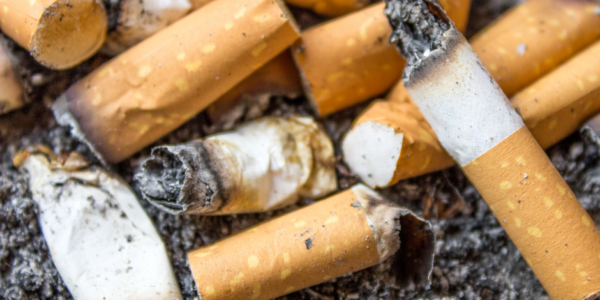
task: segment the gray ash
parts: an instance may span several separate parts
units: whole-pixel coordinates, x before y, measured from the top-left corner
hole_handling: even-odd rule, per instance
[[[386,6],[384,12],[392,28],[392,32],[389,42],[396,45],[401,54],[405,57],[409,65],[415,65],[431,52],[441,47],[442,34],[451,28],[444,11],[436,0],[385,0]]]

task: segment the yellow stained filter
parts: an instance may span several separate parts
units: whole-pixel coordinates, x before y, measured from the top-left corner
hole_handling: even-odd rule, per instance
[[[32,0],[28,1],[16,0],[0,0],[0,27],[5,34],[9,36],[25,49],[39,62],[47,67],[55,69],[65,69],[75,66],[91,56],[97,51],[105,40],[107,28],[107,17],[102,2],[98,0]]]
[[[463,170],[488,204],[492,211],[546,290],[552,299],[586,299],[600,291],[600,235],[594,223],[526,127],[522,127],[506,139],[484,154],[465,166]]]
[[[109,162],[121,161],[179,126],[205,108],[249,75],[285,49],[299,37],[298,29],[282,2],[266,0],[223,0],[210,3],[128,50],[110,61],[69,88],[54,104],[53,109],[60,123],[73,126],[76,134],[84,138],[99,155]]]

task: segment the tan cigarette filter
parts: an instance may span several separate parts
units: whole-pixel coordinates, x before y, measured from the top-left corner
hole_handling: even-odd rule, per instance
[[[271,299],[353,272],[370,267],[386,259],[396,252],[393,269],[399,271],[397,279],[400,286],[428,285],[433,258],[433,233],[429,223],[415,216],[406,209],[388,204],[375,192],[362,185],[357,186],[309,206],[267,222],[203,248],[188,253],[189,263],[202,300],[231,299]]]
[[[328,16],[338,16],[343,15],[361,8],[370,2],[367,0],[284,0],[289,4],[301,7],[310,9],[316,12],[316,13]]]
[[[583,0],[530,0],[513,9],[496,22],[486,28],[470,40],[471,44],[482,61],[503,90],[506,95],[510,97],[542,75],[550,71],[568,58],[593,42],[600,37],[600,5],[597,1]]]
[[[38,62],[47,67],[55,69],[65,69],[75,66],[90,57],[100,48],[104,41],[107,29],[107,16],[101,1],[97,0],[33,0],[29,1],[15,0],[0,0],[1,13],[0,27],[5,34],[9,36],[29,52]]]
[[[208,107],[206,111],[210,119],[214,123],[233,122],[245,113],[252,114],[254,106],[267,106],[270,96],[282,95],[291,98],[298,97],[302,92],[302,88],[298,72],[289,51],[284,51],[245,79],[234,87]]]
[[[324,116],[361,102],[383,93],[389,89],[401,76],[404,66],[404,60],[398,52],[388,42],[391,30],[387,20],[383,14],[385,3],[382,2],[333,21],[308,29],[302,33],[302,38],[293,47],[294,57],[302,76],[305,94],[319,115]],[[447,0],[442,3],[449,13],[452,19],[465,26],[470,6],[470,0]]]
[[[400,82],[392,90],[388,96],[389,101],[377,101],[365,110],[355,121],[351,130],[344,139],[342,146],[345,160],[355,172],[371,187],[386,187],[404,179],[436,171],[454,165],[453,161],[440,144],[437,137]],[[600,41],[592,45],[528,87],[511,99],[511,103],[520,113],[525,123],[542,148],[548,148],[577,130],[587,119],[600,110]],[[382,143],[377,139],[379,134],[387,134],[389,138]],[[395,145],[395,149],[388,149],[384,145]],[[391,162],[384,161],[389,157]]]
[[[298,29],[282,2],[265,0],[223,0],[210,3],[135,46],[107,63],[72,86],[54,103],[53,108],[58,123],[72,126],[75,134],[87,142],[96,153],[108,162],[117,162],[126,158],[179,126],[205,108],[250,74],[281,52],[299,37]]]
[[[552,299],[586,299],[600,294],[600,235],[594,223],[526,127],[522,128],[476,159],[463,167],[464,172],[477,189],[536,275]]]
[[[0,114],[2,114],[19,108],[24,105],[24,98],[23,87],[19,77],[15,73],[13,61],[8,49],[6,48],[4,39],[0,35]]]

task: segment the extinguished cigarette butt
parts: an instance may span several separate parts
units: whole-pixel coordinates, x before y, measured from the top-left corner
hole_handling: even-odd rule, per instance
[[[353,171],[372,187],[384,187],[394,184],[400,180],[446,168],[453,164],[449,155],[442,150],[437,137],[410,98],[403,85],[399,83],[388,96],[389,101],[379,101],[374,103],[359,116],[343,142],[344,158]],[[577,130],[589,117],[600,110],[600,62],[597,58],[600,54],[600,41],[592,45],[514,96],[511,100],[512,105],[520,114],[529,129],[542,148],[548,148]],[[386,131],[394,139],[384,140],[375,137]],[[395,141],[397,147],[390,150],[391,141]],[[377,167],[384,163],[387,167]],[[393,166],[386,158],[392,160]]]
[[[311,205],[262,224],[208,246],[193,251],[188,254],[189,263],[202,300],[234,299],[271,299],[353,272],[370,267],[394,255],[393,269],[397,271],[398,286],[402,287],[423,285],[428,287],[432,268],[434,239],[431,225],[408,210],[388,203],[380,195],[361,184]]]
[[[205,108],[253,72],[285,49],[299,37],[298,29],[283,3],[279,1],[259,0],[223,0],[210,3],[121,54],[73,85],[54,103],[53,108],[56,118],[61,125],[70,125],[75,135],[86,142],[105,162],[119,162],[173,130]]]
[[[6,47],[4,39],[0,35],[0,114],[1,114],[20,108],[25,104],[23,87],[20,79],[15,72],[14,65],[14,61],[9,51]]]
[[[74,1],[62,0],[29,1],[13,0],[1,0],[0,5],[0,27],[5,34],[9,36],[29,52],[38,62],[47,67],[55,69],[65,69],[75,66],[93,55],[101,46],[105,39],[107,28],[107,17],[102,2],[98,0],[78,0]]]
[[[498,20],[471,39],[471,44],[482,61],[507,96],[511,97],[517,92],[553,69],[571,56],[592,43],[600,37],[600,16],[597,12],[600,6],[599,2],[582,0],[573,1],[555,0],[529,0],[509,11]]]
[[[310,9],[314,11],[319,14],[327,16],[338,16],[343,15],[361,8],[370,2],[367,0],[284,0],[289,4],[301,7]]]
[[[337,187],[333,146],[326,134],[311,118],[294,116],[288,118],[274,117],[266,117],[246,124],[231,132],[214,135],[202,140],[194,141],[184,144],[155,147],[152,151],[152,157],[145,161],[141,170],[134,178],[139,182],[143,197],[162,210],[175,214],[185,213],[202,214],[224,214],[258,212],[271,210],[295,203],[299,197],[318,198],[333,192]]]
[[[192,5],[189,0],[124,0],[120,2],[120,8],[118,21],[116,28],[107,35],[106,40],[100,51],[105,54],[114,56],[135,45],[183,17],[192,9]]]
[[[442,145],[457,162],[485,200],[496,217],[549,294],[552,299],[584,299],[600,293],[600,233],[589,216],[533,137],[500,88],[483,65],[467,41],[452,25],[437,2],[420,0],[385,0],[388,4],[385,11],[394,29],[391,40],[408,61],[403,77],[403,82],[408,92],[438,136]],[[413,13],[410,18],[401,18],[399,12],[406,8]]]
[[[302,89],[299,76],[289,51],[284,51],[238,84],[210,105],[206,110],[211,122],[220,124],[227,123],[224,127],[229,128],[233,125],[232,123],[244,114],[250,115],[254,114],[258,115],[262,112],[261,108],[266,108],[269,103],[269,98],[273,96],[285,96],[289,98],[295,98],[302,94]],[[255,112],[257,107],[260,108]]]
[[[53,262],[71,294],[76,299],[158,299],[162,300],[183,299],[164,245],[149,217],[145,213],[132,190],[121,179],[98,168],[90,168],[85,160],[78,153],[72,153],[62,164],[55,160],[50,161],[44,154],[36,153],[20,154],[23,168],[29,173],[32,196],[39,210],[39,223]]]
[[[302,76],[305,94],[319,115],[324,116],[361,102],[383,93],[399,80],[404,66],[404,60],[388,42],[391,30],[387,20],[383,14],[385,3],[378,3],[349,15],[306,30],[302,34],[302,38],[292,47],[294,57]],[[447,0],[448,8],[452,9],[450,15],[454,18],[464,18],[457,22],[466,23],[471,0]]]

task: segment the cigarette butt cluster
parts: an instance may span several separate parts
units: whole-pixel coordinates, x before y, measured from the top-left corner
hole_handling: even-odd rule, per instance
[[[144,197],[159,208],[171,213],[224,214],[257,212],[271,210],[295,203],[299,197],[318,198],[333,192],[337,187],[333,146],[326,134],[311,118],[293,116],[288,118],[266,117],[246,124],[232,132],[219,134],[201,140],[179,145],[157,147],[153,149],[151,158],[144,162],[142,170],[135,176]]]
[[[462,168],[465,173],[481,194],[498,220],[517,247],[552,299],[586,299],[600,291],[600,233],[589,216],[536,141],[527,129],[523,127],[498,145]]]
[[[6,48],[4,39],[0,36],[0,114],[2,114],[19,108],[24,105],[24,93],[22,84],[19,78],[15,72],[13,60],[7,48]]]
[[[382,199],[378,194],[364,186],[358,185],[352,188],[309,206],[254,227],[209,246],[188,253],[189,263],[201,297],[205,300],[230,299],[271,299],[352,272],[372,266],[388,258],[401,248],[394,258],[394,268],[400,272],[399,286],[428,285],[433,259],[433,234],[431,225],[405,209],[391,205]]]
[[[131,189],[121,179],[98,168],[92,170],[78,153],[71,153],[63,163],[54,160],[50,161],[40,153],[22,153],[19,159],[15,159],[30,176],[29,186],[39,211],[39,223],[54,264],[71,295],[76,299],[149,299],[166,300],[183,299],[164,245],[154,226]],[[51,152],[45,151],[51,157],[56,158]]]
[[[0,5],[0,27],[5,34],[9,36],[21,46],[30,52],[33,57],[44,66],[55,69],[65,69],[75,66],[93,55],[101,46],[105,39],[107,27],[107,17],[102,2],[98,0],[78,0],[74,1],[60,0],[33,0],[29,1],[15,0],[1,0]]]
[[[259,0],[225,0],[212,2],[192,13],[113,59],[69,88],[52,106],[59,123],[73,127],[74,133],[86,142],[107,162],[117,162],[126,158],[182,124],[209,105],[250,74],[281,52],[299,37],[298,30],[283,4],[279,1]]]

